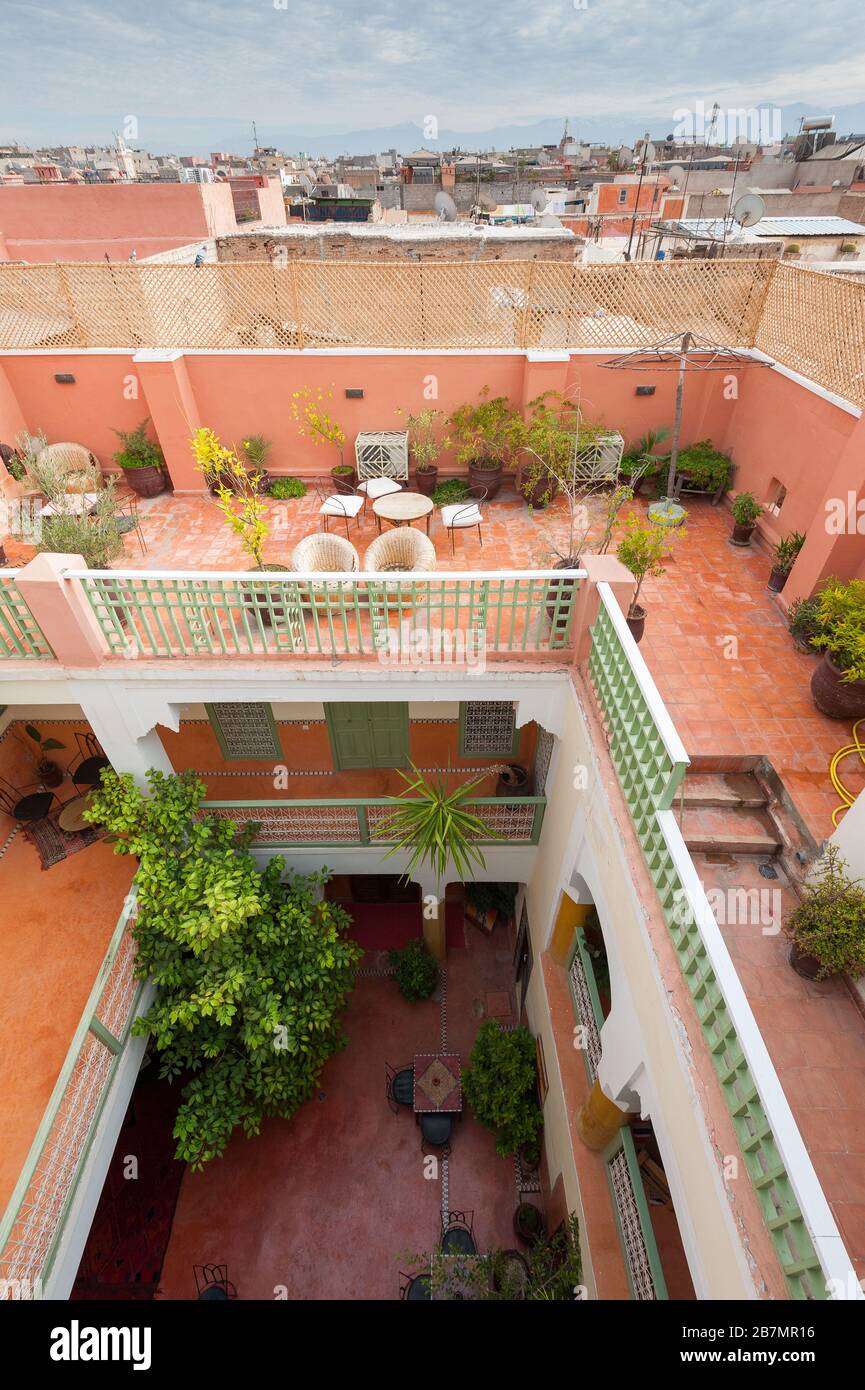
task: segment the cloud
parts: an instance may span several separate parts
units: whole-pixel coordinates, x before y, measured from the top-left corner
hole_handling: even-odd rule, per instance
[[[269,125],[353,130],[436,116],[441,128],[477,129],[515,120],[530,122],[557,112],[574,116],[639,111],[671,126],[674,110],[697,103],[743,106],[765,100],[830,105],[859,99],[865,51],[860,0],[839,0],[822,10],[809,0],[662,0],[461,0],[429,0],[419,5],[403,0],[322,0],[150,0],[148,6],[76,0],[49,8],[21,0],[4,0],[4,99],[0,139],[106,140],[128,115],[136,115],[144,147],[151,131],[176,121],[179,141],[186,122],[222,131],[228,119],[257,124],[263,141]]]

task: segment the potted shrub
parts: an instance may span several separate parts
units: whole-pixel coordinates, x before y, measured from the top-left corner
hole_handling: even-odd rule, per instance
[[[673,485],[676,493],[685,492],[710,494],[717,498],[728,489],[732,475],[732,462],[730,458],[716,449],[710,439],[703,439],[679,451],[676,462],[676,478]]]
[[[790,962],[798,973],[809,979],[821,979],[843,973],[856,977],[865,972],[865,885],[848,877],[846,864],[835,845],[829,844],[820,863],[804,886],[802,899],[788,919],[786,929],[792,939]]]
[[[774,550],[774,562],[768,578],[768,587],[771,592],[777,593],[782,591],[795,561],[805,542],[805,536],[797,532],[792,532],[777,543]]]
[[[515,1211],[513,1221],[514,1232],[521,1241],[531,1247],[541,1241],[545,1233],[543,1215],[539,1208],[532,1203],[524,1201],[519,1204]]]
[[[815,650],[813,641],[820,631],[818,616],[818,604],[816,599],[796,599],[790,606],[788,613],[788,628],[799,650],[812,655]]]
[[[127,432],[118,430],[114,431],[121,443],[121,448],[113,454],[113,461],[120,466],[131,489],[140,497],[152,497],[161,494],[167,487],[167,476],[163,452],[158,444],[147,437],[149,419],[145,418],[134,430]]]
[[[49,498],[56,508],[54,515],[42,519],[37,549],[41,553],[81,554],[87,569],[109,569],[123,550],[123,538],[116,512],[116,492],[113,479],[109,479],[104,487],[98,488],[95,481],[86,490],[96,492],[96,503],[90,515],[72,512],[67,505],[70,494],[59,492]]]
[[[496,1151],[500,1157],[507,1157],[537,1138],[543,1124],[543,1118],[537,1101],[536,1051],[534,1039],[528,1029],[522,1026],[506,1031],[493,1019],[487,1019],[481,1025],[466,1068],[463,1073],[463,1094],[474,1111],[476,1118],[496,1135]]]
[[[196,469],[204,475],[223,517],[252,562],[251,568],[262,571],[287,571],[287,566],[264,562],[263,551],[269,532],[266,517],[266,505],[258,484],[259,473],[249,471],[233,451],[223,446],[214,432],[206,428],[199,428],[190,442],[196,458]],[[265,626],[272,626],[272,616],[285,617],[285,608],[272,602],[263,602],[259,590],[253,585],[249,590],[249,608],[255,612]]]
[[[468,501],[471,496],[468,484],[463,479],[451,478],[439,484],[432,490],[431,495],[434,505],[440,508],[449,505]]]
[[[259,490],[266,493],[269,488],[270,478],[266,468],[267,459],[272,447],[271,441],[262,435],[251,435],[242,441],[242,449],[245,458],[253,470]]]
[[[47,756],[49,752],[65,749],[65,744],[53,738],[43,738],[40,732],[34,725],[25,724],[25,734],[38,746],[38,754],[31,755],[39,781],[47,788],[55,788],[61,785],[64,779],[64,773],[60,766],[54,760]]]
[[[489,387],[483,387],[477,404],[465,403],[452,413],[450,421],[455,433],[456,457],[459,463],[468,466],[469,482],[472,486],[486,487],[488,499],[495,497],[500,490],[504,464],[510,455],[513,444],[513,425],[517,417],[515,409],[504,396],[489,397]]]
[[[432,407],[415,415],[409,415],[406,421],[410,454],[415,466],[415,479],[418,492],[428,496],[433,495],[438,483],[438,469],[436,461],[442,449],[450,446],[450,439],[440,440],[437,433],[446,418],[443,412]]]
[[[301,498],[306,495],[307,489],[306,484],[299,478],[287,476],[269,479],[267,486],[267,491],[270,497],[276,500],[288,500]]]
[[[407,1001],[417,1001],[429,998],[436,989],[439,973],[437,964],[420,937],[409,941],[403,950],[393,949],[388,952],[388,962],[394,973],[394,977],[402,995]]]
[[[851,242],[845,242],[840,245],[839,252],[841,256],[854,256],[856,253],[856,245]]]
[[[784,248],[783,256],[789,258],[799,255],[801,248],[799,243],[789,242]]]
[[[618,558],[631,572],[637,581],[635,590],[626,617],[627,624],[636,643],[641,640],[645,627],[646,611],[638,602],[644,579],[649,576],[656,577],[663,573],[663,560],[669,553],[676,536],[683,533],[684,528],[680,526],[666,526],[658,522],[642,523],[638,515],[632,513],[625,521],[625,534],[619,542],[616,553]]]
[[[323,391],[305,387],[291,394],[291,412],[301,437],[311,439],[314,444],[328,446],[335,450],[339,459],[331,471],[331,475],[338,492],[352,491],[355,479],[355,468],[344,460],[345,433],[340,425],[327,411],[327,402],[333,397],[333,390]]]
[[[816,705],[823,713],[833,718],[856,719],[865,716],[865,580],[854,579],[846,583],[830,577],[816,596],[818,632],[812,639],[813,648],[824,651],[823,659],[811,676],[811,693]]]
[[[758,517],[762,514],[763,509],[751,492],[746,491],[738,493],[732,504],[733,525],[730,540],[733,545],[746,546],[750,544]]]

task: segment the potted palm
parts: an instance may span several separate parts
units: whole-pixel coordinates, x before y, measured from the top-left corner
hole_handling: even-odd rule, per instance
[[[664,427],[654,431],[649,430],[623,455],[620,466],[620,474],[625,481],[633,487],[635,494],[641,493],[645,483],[658,476],[665,464],[669,462],[670,454],[657,454],[656,449],[670,437],[670,428]]]
[[[796,972],[808,979],[817,980],[843,973],[855,977],[865,973],[865,885],[848,877],[846,864],[835,845],[829,844],[820,863],[804,887],[802,900],[787,920],[786,929],[792,940],[790,962]]]
[[[38,728],[31,724],[25,724],[25,734],[38,746],[38,754],[31,754],[38,779],[47,788],[55,788],[63,784],[64,772],[54,760],[47,756],[49,752],[65,749],[66,745],[55,738],[44,738]]]
[[[797,557],[805,542],[805,536],[797,532],[792,532],[777,543],[774,550],[774,562],[768,578],[768,590],[777,593],[782,591],[784,587]]]
[[[332,398],[333,390],[325,392],[306,387],[292,394],[291,411],[301,437],[311,439],[314,444],[329,446],[335,450],[339,460],[331,469],[331,476],[338,492],[352,492],[355,480],[355,471],[353,466],[344,461],[345,434],[341,426],[328,412],[325,404]]]
[[[855,579],[845,583],[835,578],[828,578],[816,597],[816,614],[817,630],[810,643],[815,649],[823,651],[823,659],[812,675],[811,692],[818,710],[832,718],[855,719],[865,716],[865,580]]]
[[[489,386],[481,389],[478,404],[464,403],[451,414],[450,421],[455,433],[457,462],[468,466],[470,486],[486,487],[488,499],[495,497],[500,490],[504,465],[511,453],[513,424],[518,415],[505,396],[489,397]]]
[[[450,446],[449,439],[439,440],[438,432],[446,418],[443,411],[434,408],[430,408],[415,415],[409,414],[406,422],[409,439],[409,450],[415,466],[416,485],[419,492],[430,497],[435,491],[438,481],[438,468],[436,462],[442,449]]]
[[[131,489],[140,497],[153,497],[162,493],[167,487],[167,476],[163,452],[158,444],[148,438],[147,429],[150,419],[146,418],[131,431],[114,431],[121,443],[121,448],[113,454],[113,460],[120,466]]]
[[[616,553],[617,557],[631,572],[637,581],[626,618],[627,624],[635,641],[639,643],[644,632],[647,611],[638,602],[644,580],[649,576],[656,577],[663,573],[663,560],[669,553],[675,538],[683,533],[683,526],[666,526],[658,522],[643,524],[637,515],[631,514],[625,521],[625,534],[619,542]]]
[[[733,525],[730,540],[733,545],[746,546],[750,544],[756,525],[757,520],[762,513],[763,509],[751,492],[744,491],[737,494],[732,504]]]
[[[485,869],[485,860],[477,841],[498,839],[497,834],[484,820],[469,809],[484,778],[480,777],[463,783],[452,791],[448,791],[444,780],[430,781],[411,763],[413,778],[398,770],[407,790],[392,799],[393,810],[376,829],[377,839],[394,841],[384,857],[407,852],[409,859],[402,878],[408,883],[417,868],[425,864],[432,868],[436,876],[435,912],[425,919],[431,935],[443,927],[442,883],[451,865],[461,881],[470,881],[473,865]],[[443,954],[441,933],[437,933],[430,942],[435,954]]]
[[[504,1030],[495,1019],[487,1019],[481,1024],[462,1078],[463,1095],[471,1106],[476,1118],[495,1135],[497,1155],[507,1157],[524,1148],[536,1144],[543,1125],[543,1116],[537,1101],[537,1068],[535,1039],[525,1026]]]

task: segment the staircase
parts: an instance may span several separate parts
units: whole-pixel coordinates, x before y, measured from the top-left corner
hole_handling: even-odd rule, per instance
[[[688,772],[684,784],[684,812],[682,820],[682,833],[690,853],[730,855],[752,855],[770,859],[775,857],[783,848],[783,840],[768,809],[768,796],[753,772],[725,772],[695,770]]]

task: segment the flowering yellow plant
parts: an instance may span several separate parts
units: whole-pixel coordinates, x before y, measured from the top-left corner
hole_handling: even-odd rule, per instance
[[[258,485],[264,474],[248,470],[232,450],[222,445],[214,431],[201,427],[191,439],[191,446],[196,459],[196,470],[202,472],[214,492],[215,501],[227,523],[253,561],[255,569],[264,569],[263,549],[270,532],[265,519],[265,504],[258,490]]]
[[[298,433],[304,438],[309,437],[317,445],[323,443],[336,447],[342,464],[345,434],[341,426],[326,410],[325,402],[333,398],[333,390],[325,392],[320,389],[315,390],[306,387],[292,393],[291,413],[298,426]]]

